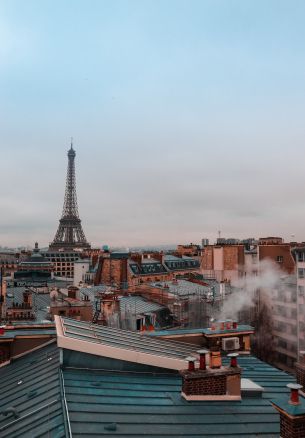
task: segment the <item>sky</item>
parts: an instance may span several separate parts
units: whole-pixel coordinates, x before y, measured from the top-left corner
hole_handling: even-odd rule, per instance
[[[304,181],[305,147],[305,2],[301,0],[121,0],[0,0],[0,246],[33,245],[37,240],[42,248],[53,240],[63,206],[68,150],[72,136],[76,153],[76,174],[79,211],[86,237],[93,245],[129,246],[201,242],[202,238],[216,239],[220,229],[222,237],[242,238],[275,235],[290,240],[305,241],[305,186]]]

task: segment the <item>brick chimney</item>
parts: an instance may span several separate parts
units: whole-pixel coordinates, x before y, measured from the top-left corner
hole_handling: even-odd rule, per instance
[[[25,306],[25,307],[30,308],[32,307],[32,295],[30,291],[26,290],[27,291],[23,292],[23,302]]]
[[[293,383],[286,385],[291,390],[289,400],[287,397],[275,400],[271,402],[275,409],[279,412],[280,416],[280,438],[305,438],[305,403],[304,398],[300,399],[299,395],[299,391],[302,387],[301,385]]]
[[[68,289],[68,296],[69,298],[78,299],[79,297],[78,298],[79,293],[79,289],[77,287],[73,286],[69,286]]]
[[[299,352],[300,360],[295,364],[296,374],[296,379],[298,384],[302,385],[303,388],[305,388],[305,351],[301,351]]]
[[[200,359],[199,368],[197,367],[195,358],[191,357],[186,358],[188,365],[188,369],[182,370],[179,372],[182,377],[182,397],[188,401],[198,401],[207,400],[211,401],[230,400],[241,400],[241,370],[237,363],[237,353],[234,357],[229,366],[222,366],[215,368],[206,365],[205,356],[208,352],[207,350],[199,350]]]

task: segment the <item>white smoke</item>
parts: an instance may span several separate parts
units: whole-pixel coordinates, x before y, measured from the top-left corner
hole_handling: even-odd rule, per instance
[[[234,289],[234,292],[226,297],[221,310],[217,317],[220,320],[231,318],[229,319],[237,319],[239,312],[255,305],[256,292],[258,289],[265,294],[265,299],[271,298],[274,290],[278,288],[281,282],[282,278],[287,276],[275,263],[270,260],[262,260],[259,265],[259,270],[256,275],[252,274],[247,274],[246,276],[231,283]]]

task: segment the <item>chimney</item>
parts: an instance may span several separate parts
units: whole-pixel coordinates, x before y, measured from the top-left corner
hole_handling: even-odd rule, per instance
[[[305,403],[303,397],[301,400],[299,397],[299,391],[302,387],[302,385],[291,383],[286,386],[291,390],[289,399],[285,398],[286,399],[278,399],[271,402],[275,409],[279,412],[280,416],[280,438],[305,438]]]
[[[226,356],[230,358],[230,367],[233,368],[238,367],[237,358],[240,355],[237,353],[231,353]]]
[[[231,320],[227,320],[226,323],[226,328],[227,330],[231,330],[232,328],[232,321]]]
[[[200,358],[199,369],[202,370],[206,370],[206,354],[210,352],[209,351],[204,349],[200,349],[202,350],[198,350],[197,353],[199,354]]]
[[[121,259],[121,273],[120,271],[121,277],[121,283],[122,289],[128,289],[128,257]]]
[[[187,369],[181,370],[180,374],[182,377],[182,390],[181,394],[184,399],[188,401],[200,401],[204,400],[215,401],[225,400],[223,401],[237,400],[241,400],[241,381],[240,377],[241,371],[236,362],[236,366],[221,366],[221,357],[219,366],[218,350],[209,353],[213,353],[210,360],[214,360],[216,358],[217,367],[207,366],[206,361],[206,355],[210,352],[208,350],[200,350],[196,352],[200,355],[199,369],[196,366],[196,362],[195,358],[190,356],[186,358],[188,365]]]
[[[68,296],[69,298],[78,299],[78,293],[79,289],[77,287],[73,286],[69,286],[68,289]]]
[[[30,291],[26,290],[27,291],[23,292],[23,302],[26,308],[28,308],[32,307],[32,295]]]
[[[210,367],[213,368],[220,368],[222,365],[221,354],[220,350],[216,349],[218,350],[211,350],[210,353]]]
[[[303,388],[305,388],[305,351],[301,351],[299,352],[300,360],[295,364],[296,374],[296,379],[298,384],[302,385]]]

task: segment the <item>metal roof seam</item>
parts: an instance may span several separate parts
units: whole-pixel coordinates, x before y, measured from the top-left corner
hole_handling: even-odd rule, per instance
[[[64,426],[66,422],[67,423],[68,431],[68,437],[71,438],[72,438],[71,424],[70,422],[69,413],[67,405],[65,388],[64,379],[63,373],[61,368],[59,368],[59,376],[60,386],[61,396],[63,411],[64,419],[67,421],[64,421]]]
[[[10,426],[17,423],[17,422],[26,418],[42,410],[51,406],[60,400],[56,399],[45,405],[41,406],[37,409],[26,414],[22,417],[20,417],[15,420],[0,427],[0,431],[7,429]]]

